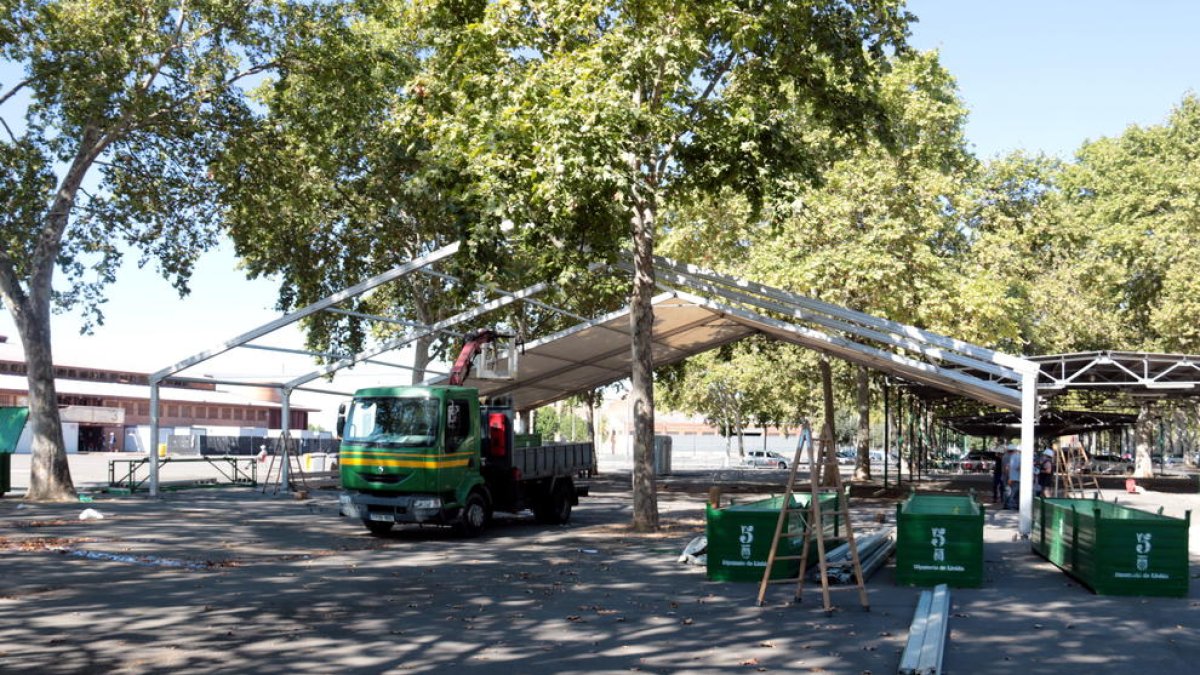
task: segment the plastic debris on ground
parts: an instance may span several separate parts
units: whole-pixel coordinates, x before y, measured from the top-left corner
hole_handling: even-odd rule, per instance
[[[69,550],[64,552],[71,556],[94,560],[128,563],[144,566],[190,569],[194,570],[205,569],[214,566],[209,563],[160,558],[153,556],[138,556],[123,554],[116,554],[98,551],[82,550]]]
[[[106,517],[100,512],[90,508],[83,511],[79,514],[79,520],[101,520]]]
[[[700,566],[706,566],[706,561],[707,539],[706,535],[701,535],[692,539],[684,548],[677,562]]]

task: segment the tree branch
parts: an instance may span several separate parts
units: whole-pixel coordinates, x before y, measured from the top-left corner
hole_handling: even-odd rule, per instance
[[[52,292],[51,279],[64,232],[69,222],[70,211],[83,180],[93,163],[116,137],[110,134],[102,134],[98,127],[89,125],[84,128],[78,149],[65,176],[60,183],[31,257],[33,269],[29,284],[31,301],[36,308],[49,298],[42,295]]]
[[[0,97],[0,105],[2,105],[20,90],[29,84],[32,80],[26,79],[16,84],[9,92]]]
[[[655,172],[660,175],[663,173],[673,154],[675,148],[682,136],[690,131],[693,124],[697,121],[700,106],[710,98],[725,75],[732,67],[736,61],[737,53],[732,49],[710,79],[705,89],[690,105],[689,122],[666,146],[660,156],[655,168]]]
[[[0,116],[0,124],[2,124],[7,133],[14,144],[18,142],[13,132],[5,120]]]
[[[241,79],[273,69],[279,66],[286,59],[280,58],[257,65],[235,74],[221,83],[217,86],[199,90],[188,99],[201,103],[208,101],[211,96],[217,92],[226,90]],[[149,127],[164,115],[174,110],[177,106],[166,106],[144,117],[136,123],[129,123],[124,126],[114,127],[114,131],[109,134],[122,135],[131,131]],[[127,122],[125,119],[120,122]]]
[[[14,261],[7,250],[0,250],[0,292],[6,305],[14,312],[25,312],[28,299],[17,275]]]
[[[186,17],[187,0],[181,0],[178,10],[179,16],[175,26],[173,38],[159,56],[157,63],[153,66],[135,92],[135,96],[147,93],[155,80],[164,67],[170,55],[181,46],[181,37]]]

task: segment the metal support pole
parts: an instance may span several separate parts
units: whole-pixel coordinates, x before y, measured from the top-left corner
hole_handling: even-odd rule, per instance
[[[150,437],[149,441],[150,463],[150,497],[157,498],[159,490],[159,465],[158,446],[159,424],[159,381],[151,379],[150,384]],[[130,485],[132,494],[132,479]]]
[[[282,489],[290,491],[289,431],[290,423],[290,401],[291,389],[285,387],[282,391],[281,414],[281,461],[280,484]]]
[[[1037,413],[1037,372],[1024,374],[1021,387],[1022,399],[1021,444],[1019,510],[1019,532],[1022,537],[1028,537],[1032,527],[1033,469],[1035,457],[1035,428]]]
[[[890,389],[885,378],[884,378],[883,385],[884,415],[883,447],[884,488],[888,488],[889,482],[890,428]]]
[[[911,396],[908,399],[908,423],[906,431],[908,431],[908,483],[916,483],[917,479],[920,475],[920,467],[918,463],[920,460],[920,448],[918,447],[919,439],[917,436],[917,400]]]
[[[898,488],[902,483],[902,452],[904,441],[903,400],[902,393],[898,389],[895,401],[896,405],[895,418],[897,426],[895,439],[896,445],[895,449],[897,458],[897,467],[896,475]]]
[[[1166,436],[1165,425],[1163,421],[1163,413],[1159,411],[1158,418],[1158,475],[1162,477],[1166,469]],[[1150,462],[1150,470],[1154,471],[1154,462],[1152,458]]]

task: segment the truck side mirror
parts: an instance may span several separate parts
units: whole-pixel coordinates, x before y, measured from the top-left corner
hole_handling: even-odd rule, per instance
[[[346,420],[345,411],[346,413],[346,407],[345,403],[341,403],[338,408],[338,412],[336,424],[336,431],[339,438],[343,437]]]

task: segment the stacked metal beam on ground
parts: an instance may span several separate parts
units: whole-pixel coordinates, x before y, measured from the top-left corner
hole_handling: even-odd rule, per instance
[[[922,591],[918,602],[905,651],[902,655],[898,672],[902,675],[940,675],[950,608],[950,593],[946,584],[940,584],[932,591]]]
[[[885,562],[894,550],[895,546],[891,528],[878,530],[857,540],[864,581]],[[853,582],[853,566],[850,557],[848,544],[844,544],[829,551],[826,556],[827,566],[827,577],[831,583],[840,584]],[[810,581],[819,581],[819,568],[813,566],[808,573]]]

